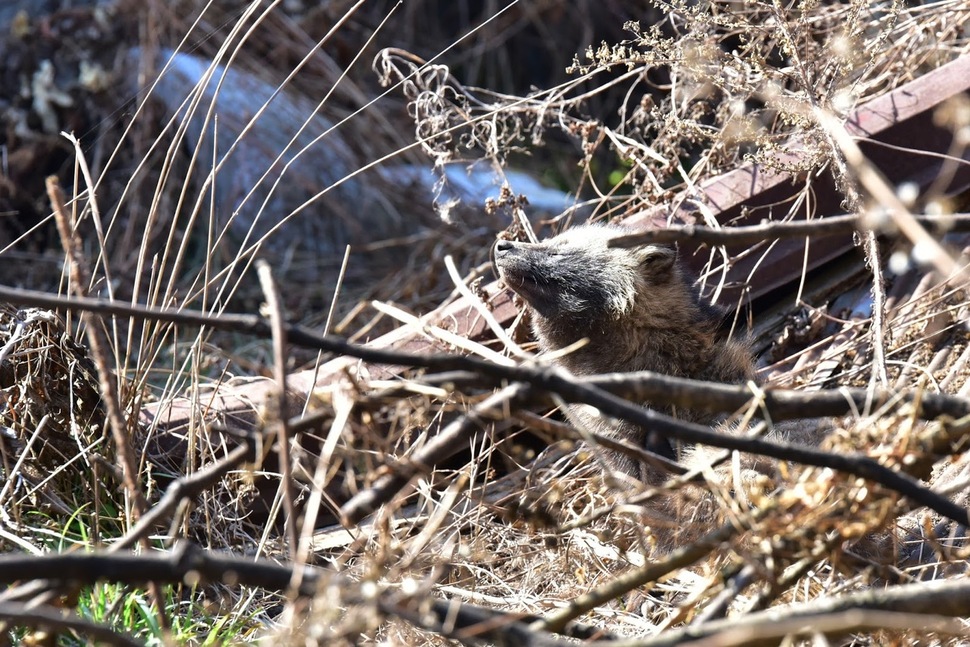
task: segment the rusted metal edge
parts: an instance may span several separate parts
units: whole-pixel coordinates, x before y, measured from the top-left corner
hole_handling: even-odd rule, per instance
[[[867,157],[894,186],[909,181],[924,190],[932,184],[944,162],[939,155],[949,153],[953,133],[934,122],[934,109],[948,99],[970,89],[970,55],[965,55],[855,109],[846,121],[846,130],[857,139]],[[624,221],[633,228],[652,228],[670,223],[697,224],[701,206],[715,214],[722,225],[744,225],[774,219],[777,211],[787,211],[787,203],[804,185],[806,178],[749,163],[700,185],[698,195],[680,195],[671,202],[676,208],[662,205],[634,214]],[[805,256],[809,268],[817,267],[839,256],[852,246],[851,236],[812,244],[806,252],[804,240],[785,240],[774,242],[766,264],[772,270],[757,272],[753,281],[746,280],[754,272],[759,254],[737,261],[727,274],[727,280],[736,286],[723,292],[722,303],[729,304],[757,297],[794,280],[801,274]],[[844,196],[830,173],[812,180],[812,209],[816,218],[844,213]],[[950,186],[962,188],[970,183],[970,167],[964,165],[954,176]],[[780,162],[789,163],[799,160],[797,136],[789,144],[790,150],[777,156]],[[700,271],[708,255],[682,249],[694,269]]]
[[[970,55],[965,55],[857,108],[847,120],[847,129],[858,138],[866,155],[894,185],[908,180],[925,189],[935,178],[943,162],[938,154],[949,152],[951,134],[933,122],[933,109],[951,97],[970,90]],[[751,224],[770,218],[777,205],[783,205],[799,191],[807,178],[747,164],[704,183],[696,195],[681,194],[670,203],[680,205],[674,211],[666,204],[630,215],[622,221],[633,229],[653,228],[669,222],[695,222],[699,200],[724,224]],[[147,405],[141,411],[140,422],[159,431],[183,429],[194,419],[210,420],[218,416],[252,416],[253,402],[262,402],[271,384],[267,381],[226,388],[212,405],[181,398]],[[773,270],[759,273],[757,285],[743,286],[749,299],[765,293],[796,278],[795,272],[801,272],[805,250],[803,241],[777,241],[765,264]],[[488,329],[475,307],[462,298],[429,314],[424,320],[468,338],[480,339]],[[358,360],[344,357],[331,360],[316,370],[303,371],[288,377],[288,388],[297,396],[305,397],[315,387],[326,386],[359,364]],[[444,346],[407,325],[368,343],[376,347],[391,347],[411,353],[441,352]],[[843,198],[831,177],[812,180],[815,218],[841,213]],[[494,282],[482,288],[495,318],[504,325],[511,321],[516,311],[508,295]],[[840,242],[814,246],[808,250],[809,267],[815,267],[840,255],[853,244],[847,237]],[[751,272],[754,259],[748,258],[730,269],[730,280],[740,285]],[[366,367],[371,377],[385,378],[400,373],[400,367]],[[970,166],[957,170],[953,184],[970,185]],[[797,149],[784,154],[794,160],[800,158]],[[701,255],[687,256],[697,268]],[[727,297],[736,299],[740,289]]]

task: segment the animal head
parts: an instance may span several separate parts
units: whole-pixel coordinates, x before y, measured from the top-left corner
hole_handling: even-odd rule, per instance
[[[662,292],[674,281],[680,284],[680,273],[676,261],[676,253],[672,248],[659,245],[648,245],[632,248],[609,247],[609,241],[630,232],[616,227],[603,225],[586,225],[573,228],[555,237],[536,244],[499,240],[493,250],[494,263],[498,273],[508,287],[522,297],[531,308],[543,318],[582,325],[617,320],[634,313],[640,299],[649,299],[651,294]]]

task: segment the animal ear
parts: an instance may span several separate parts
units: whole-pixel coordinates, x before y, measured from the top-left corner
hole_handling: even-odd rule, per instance
[[[640,266],[643,271],[650,276],[659,278],[669,275],[673,267],[676,260],[676,251],[668,247],[650,245],[639,249]]]

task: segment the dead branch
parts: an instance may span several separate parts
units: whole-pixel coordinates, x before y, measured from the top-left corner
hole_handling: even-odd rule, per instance
[[[118,633],[105,626],[84,619],[63,609],[48,607],[35,607],[31,605],[11,602],[0,603],[0,620],[13,626],[43,628],[54,631],[71,630],[87,636],[100,644],[112,645],[118,647],[139,647],[144,644],[134,640],[126,635]]]
[[[262,560],[253,561],[251,557],[227,555],[204,550],[189,542],[182,542],[168,553],[155,552],[138,555],[104,552],[34,556],[0,555],[0,583],[11,584],[19,580],[45,579],[50,581],[92,584],[101,580],[136,585],[151,581],[173,584],[186,583],[197,585],[216,583],[253,586],[276,591],[286,591],[298,569],[303,579],[296,593],[302,596],[313,596],[324,577],[337,576],[319,568]],[[402,618],[466,643],[476,643],[483,639],[506,639],[512,641],[499,644],[527,644],[541,647],[568,643],[532,629],[525,622],[535,622],[537,617],[505,613],[447,600],[431,599],[431,608],[437,622],[430,624],[393,590],[381,592],[377,602],[382,612]],[[35,617],[22,612],[27,605],[6,601],[0,604],[0,619],[8,618],[22,624],[50,625],[76,629],[111,644],[124,645],[135,644],[116,634],[106,635],[106,628],[64,615],[60,609],[40,608]],[[594,628],[570,626],[567,636],[586,638],[603,634]]]
[[[83,553],[32,555],[12,554],[0,555],[0,583],[11,584],[20,581],[43,579],[59,582],[93,583],[103,581],[142,584],[152,581],[169,584],[205,584],[216,583],[253,586],[275,591],[287,591],[294,567],[264,559],[256,560],[247,556],[236,556],[204,550],[188,541],[181,541],[169,552],[155,551],[142,554],[119,554],[106,551]],[[326,571],[308,566],[304,568],[303,581],[297,593],[304,596],[312,596]]]
[[[880,234],[895,233],[892,223],[874,223],[872,217],[851,214],[798,221],[763,222],[756,225],[718,228],[696,225],[669,226],[665,228],[652,229],[634,234],[616,238],[610,242],[610,247],[633,247],[653,243],[670,243],[687,241],[715,246],[722,245],[745,245],[786,238],[820,238],[845,235],[858,231],[875,231]],[[914,220],[932,233],[940,235],[950,232],[970,232],[970,214],[950,214],[946,215],[928,215],[914,216]]]
[[[592,405],[607,415],[625,420],[660,433],[671,439],[755,454],[817,467],[826,467],[876,482],[960,524],[968,524],[968,511],[925,487],[907,474],[895,471],[862,454],[844,455],[782,442],[720,434],[707,427],[680,421],[652,410],[640,407],[597,388],[577,382],[564,372],[552,370],[541,373],[537,382],[530,382],[535,386],[558,393],[570,401]]]
[[[826,467],[874,481],[960,524],[969,523],[967,510],[938,495],[907,474],[895,471],[862,454],[844,455],[792,444],[755,438],[746,438],[721,434],[708,427],[681,421],[631,403],[589,383],[578,380],[567,372],[557,368],[536,369],[520,367],[501,367],[513,372],[522,371],[523,380],[544,391],[558,394],[570,402],[592,405],[606,415],[625,420],[652,430],[668,438],[694,444],[701,444],[760,455],[817,467]],[[386,477],[380,481],[380,496],[376,497],[365,489],[341,507],[341,517],[347,524],[357,523],[373,510],[375,501],[387,500],[392,477]],[[489,364],[473,358],[463,358],[480,363]]]
[[[146,501],[137,481],[135,463],[129,441],[128,424],[123,414],[115,379],[111,374],[107,359],[109,355],[110,344],[94,312],[86,311],[82,315],[93,359],[97,367],[102,394],[102,400],[107,410],[112,434],[123,473],[125,487],[132,500],[132,509],[136,520],[147,509]],[[71,281],[78,296],[85,297],[89,279],[85,264],[80,254],[72,220],[67,211],[65,197],[56,176],[47,177],[47,189],[64,250],[69,261]]]
[[[414,625],[466,644],[480,644],[485,640],[500,645],[535,647],[556,647],[576,644],[574,642],[532,629],[527,623],[534,622],[537,618],[531,615],[503,612],[459,601],[435,599],[430,600],[430,614],[423,612],[424,601],[420,601],[415,610],[409,605],[390,596],[382,596],[378,601],[379,608],[386,614],[401,617]],[[570,628],[568,635],[573,638],[585,639],[604,636],[603,632],[593,628],[576,626]]]
[[[970,582],[964,579],[922,582],[880,589],[871,589],[839,596],[829,597],[803,604],[773,609],[744,616],[666,632],[661,636],[637,643],[643,647],[664,647],[684,644],[689,641],[703,641],[690,644],[731,645],[777,645],[785,636],[821,634],[833,638],[864,629],[919,629],[967,636],[970,632],[963,622],[941,622],[942,617],[961,618],[970,614]]]
[[[149,581],[202,585],[214,583],[253,586],[269,590],[285,591],[297,569],[302,573],[302,583],[297,593],[302,596],[313,596],[324,577],[337,576],[319,568],[296,566],[289,562],[280,564],[267,560],[253,561],[251,557],[226,555],[204,550],[188,542],[181,542],[171,553],[155,552],[138,555],[100,553],[55,554],[39,556],[0,555],[0,583],[10,584],[19,580],[41,578],[53,581],[92,584],[101,580],[136,585]],[[529,627],[525,622],[536,622],[537,617],[490,610],[465,603],[431,598],[430,607],[436,622],[430,623],[393,589],[381,593],[376,603],[383,613],[400,617],[468,644],[485,639],[508,641],[500,644],[526,644],[541,647],[568,643]],[[0,604],[0,619],[9,619],[21,624],[63,627],[77,630],[114,645],[137,644],[98,625],[81,620],[60,610],[45,607],[35,610],[34,616],[26,612],[26,605],[8,601]],[[572,625],[565,633],[572,637],[585,639],[604,634],[595,628]]]
[[[921,420],[934,420],[944,416],[955,419],[970,415],[970,401],[960,397],[937,393],[918,393],[911,391],[842,387],[838,389],[807,391],[780,389],[768,389],[761,392],[759,406],[765,415],[774,421],[822,417],[836,417],[861,412],[871,411],[891,405],[897,407],[916,405],[915,415]],[[613,373],[590,376],[573,376],[578,383],[595,386],[615,395],[634,401],[658,405],[663,404],[711,413],[733,413],[749,405],[755,395],[749,386],[700,381],[647,371]],[[474,370],[427,374],[416,379],[419,383],[460,390],[474,387],[493,388],[503,380]]]
[[[374,364],[422,368],[446,373],[436,378],[423,378],[429,383],[444,384],[478,380],[478,385],[491,387],[501,382],[522,381],[537,384],[543,369],[526,365],[504,366],[473,357],[445,354],[417,354],[352,343],[336,335],[321,335],[302,326],[286,323],[285,328],[288,341],[293,344],[359,359]],[[668,403],[711,412],[730,413],[746,405],[751,398],[751,392],[747,387],[703,382],[648,372],[629,374],[608,374],[586,378],[573,378],[580,383],[594,385],[612,393],[649,403]],[[270,321],[257,315],[239,314],[212,315],[186,309],[179,310],[133,305],[99,299],[70,297],[0,286],[0,299],[15,304],[107,314],[210,328],[268,338],[272,336]],[[771,390],[765,391],[765,408],[775,420],[804,417],[838,416],[891,402],[908,403],[918,400],[916,394],[889,390],[844,389],[813,392]],[[919,395],[920,411],[918,415],[923,419],[934,419],[943,415],[959,418],[970,414],[970,401],[959,397],[930,393]]]
[[[844,387],[832,390],[804,391],[773,389],[763,390],[763,409],[775,421],[804,418],[835,417],[861,411],[871,411],[892,403],[898,406],[917,404],[919,419],[932,420],[945,416],[957,419],[970,414],[970,400],[944,394],[893,391],[889,389],[869,389]],[[715,413],[732,413],[745,407],[755,395],[748,386],[704,382],[643,371],[626,374],[604,374],[579,380],[625,398],[654,404],[667,403]]]
[[[587,382],[582,382],[561,369],[524,366],[506,366],[471,357],[444,354],[418,355],[354,344],[334,335],[320,335],[301,326],[287,325],[287,338],[294,344],[358,358],[372,363],[410,366],[442,371],[466,370],[501,380],[524,382],[547,392],[557,393],[570,402],[593,405],[604,413],[654,430],[672,439],[756,454],[818,467],[826,467],[874,481],[962,525],[968,522],[967,511],[933,492],[908,475],[897,472],[863,455],[838,455],[820,450],[773,441],[724,435],[702,426],[683,422],[631,403]],[[270,323],[257,315],[207,315],[195,312],[160,309],[136,306],[130,308],[130,315],[211,327],[266,336],[271,334]],[[46,307],[68,307],[81,310],[99,310],[118,305],[99,300],[57,297],[46,294],[0,287],[0,299],[8,293],[26,304]],[[342,508],[341,515],[347,523],[356,523],[373,510],[374,501],[382,499],[404,476],[389,476],[378,482],[383,495],[376,497],[368,491],[361,492]],[[963,398],[936,397],[959,416],[967,415],[970,404]],[[401,473],[417,474],[424,467],[412,466]],[[812,417],[826,414],[815,407]]]

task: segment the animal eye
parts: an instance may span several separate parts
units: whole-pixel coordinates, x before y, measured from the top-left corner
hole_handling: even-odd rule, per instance
[[[641,267],[651,272],[659,273],[663,273],[669,269],[674,263],[674,254],[668,252],[664,250],[649,250],[641,258]]]

